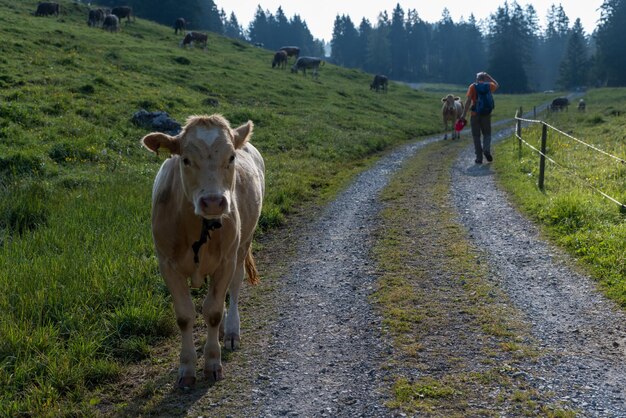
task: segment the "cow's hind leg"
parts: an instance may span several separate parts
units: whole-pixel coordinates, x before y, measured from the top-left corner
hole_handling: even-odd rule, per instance
[[[181,332],[182,342],[180,354],[180,360],[177,385],[181,388],[192,387],[196,381],[196,374],[195,370],[197,359],[197,355],[194,347],[193,338],[193,326],[195,319],[195,311],[186,278],[175,270],[167,263],[161,263],[160,268],[162,275],[171,294],[178,325]]]

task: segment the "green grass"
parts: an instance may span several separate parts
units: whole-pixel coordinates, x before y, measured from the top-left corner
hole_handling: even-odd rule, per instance
[[[544,193],[538,189],[539,157],[527,147],[523,147],[521,159],[518,158],[517,139],[511,138],[496,147],[498,157],[494,163],[502,183],[531,218],[541,223],[555,240],[570,251],[597,278],[608,295],[622,306],[626,305],[626,214],[620,212],[620,207],[594,191],[592,187],[599,189],[622,203],[626,203],[626,169],[625,165],[588,148],[562,134],[548,130],[547,154],[568,170],[547,162]],[[626,102],[626,89],[598,89],[586,93],[587,111],[583,113],[576,111],[574,105],[570,111],[545,116],[546,122],[564,132],[622,159],[626,158],[625,136],[626,116],[620,109],[620,103]],[[539,149],[541,134],[540,126],[523,129],[522,137]]]

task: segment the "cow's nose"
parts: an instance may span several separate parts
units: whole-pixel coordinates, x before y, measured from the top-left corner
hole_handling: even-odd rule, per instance
[[[226,206],[226,198],[222,195],[211,195],[209,196],[202,197],[200,201],[202,210],[208,214],[222,214]]]

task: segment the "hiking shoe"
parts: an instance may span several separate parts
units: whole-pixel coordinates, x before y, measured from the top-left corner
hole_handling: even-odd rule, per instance
[[[483,161],[478,159],[476,159],[475,162],[477,164],[482,164]]]
[[[485,156],[488,162],[492,162],[493,160],[493,158],[491,154],[489,153],[484,153]]]

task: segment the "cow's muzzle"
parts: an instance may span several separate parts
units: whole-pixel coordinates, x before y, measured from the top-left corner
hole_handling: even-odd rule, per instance
[[[208,195],[200,198],[198,204],[200,215],[207,219],[211,219],[220,218],[223,214],[227,212],[228,206],[228,201],[224,195]]]

